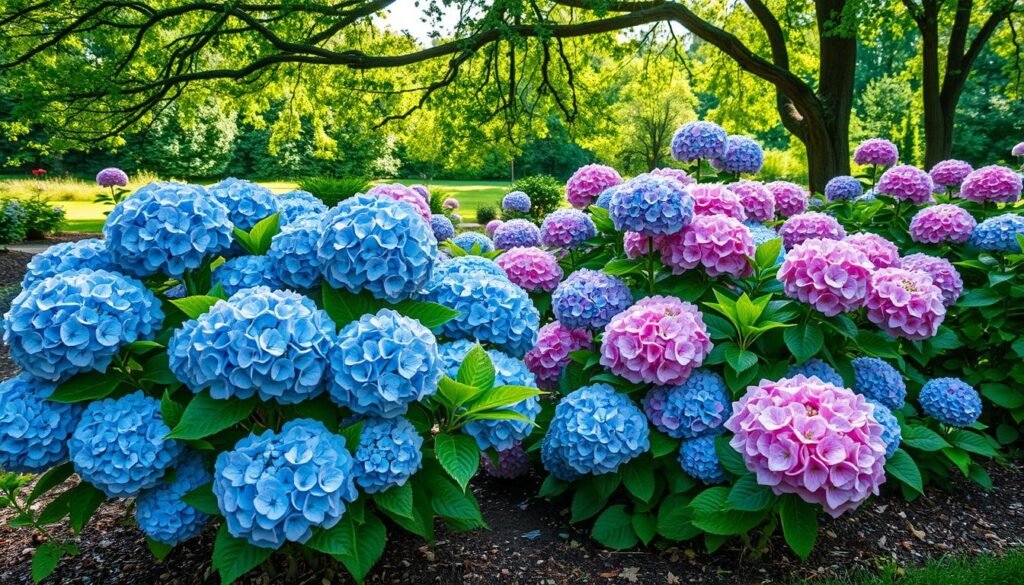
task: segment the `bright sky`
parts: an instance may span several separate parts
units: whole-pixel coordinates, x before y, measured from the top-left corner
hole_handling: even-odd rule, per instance
[[[436,27],[431,23],[425,21],[429,0],[397,0],[387,8],[387,17],[383,19],[384,25],[394,30],[409,32],[412,36],[424,45],[430,45],[430,33],[436,31],[445,36],[451,32],[452,26],[458,22],[458,11],[452,9],[446,10],[440,28]]]

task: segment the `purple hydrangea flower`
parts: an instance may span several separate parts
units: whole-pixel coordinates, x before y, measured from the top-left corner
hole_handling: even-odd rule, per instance
[[[933,200],[933,185],[930,176],[924,171],[911,165],[899,165],[886,170],[878,181],[876,188],[878,193],[892,197],[900,201],[906,201],[920,205]]]
[[[826,185],[824,193],[828,201],[852,201],[859,197],[863,194],[863,187],[860,181],[854,177],[850,176],[838,176],[831,179]]]
[[[612,195],[608,210],[616,229],[622,231],[631,231],[647,235],[660,235],[676,233],[688,224],[694,213],[694,202],[679,182],[672,179],[657,177],[645,174],[632,179],[614,189]]]
[[[952,159],[939,162],[928,172],[934,184],[944,189],[958,189],[965,178],[973,171],[973,167],[968,163],[964,161]]]
[[[688,163],[703,159],[714,159],[724,156],[727,150],[728,136],[725,130],[716,124],[704,121],[696,121],[685,124],[677,130],[672,139],[671,146],[671,153],[674,159]]]
[[[807,209],[809,202],[809,194],[804,188],[794,183],[786,181],[776,181],[767,184],[766,188],[771,192],[775,199],[777,213],[782,217],[787,218],[797,214],[803,213]]]
[[[633,302],[632,293],[626,284],[617,278],[598,271],[587,269],[579,269],[573,273],[555,289],[552,295],[552,309],[557,320],[567,327],[574,329],[601,329],[617,314],[629,307]]]
[[[505,222],[499,219],[493,219],[486,224],[485,229],[485,233],[489,236],[493,236],[494,232]]]
[[[871,278],[871,283],[865,301],[868,319],[893,337],[900,337],[912,340],[923,340],[934,336],[945,317],[946,311],[941,291],[925,273],[897,268],[887,268],[875,271]]]
[[[779,231],[783,239],[786,249],[791,249],[809,239],[817,238],[821,239],[840,240],[846,236],[845,228],[833,217],[820,212],[805,212],[791,217],[784,222]]]
[[[862,252],[845,242],[827,239],[810,239],[788,251],[778,273],[778,278],[783,285],[786,295],[809,304],[821,313],[831,317],[843,312],[852,311],[861,307],[867,294],[874,266]]]
[[[430,225],[436,240],[440,242],[446,241],[455,236],[455,228],[450,219],[442,214],[432,214],[430,218]]]
[[[685,170],[666,167],[664,168],[658,168],[651,170],[648,174],[655,176],[665,177],[673,179],[681,183],[684,187],[697,184],[696,180],[688,175]]]
[[[552,292],[558,285],[563,275],[563,271],[554,255],[548,251],[532,247],[517,247],[506,251],[496,259],[496,264],[504,270],[510,281],[530,293],[541,292]]]
[[[943,304],[948,307],[953,305],[962,294],[964,285],[961,277],[958,271],[948,260],[921,253],[915,253],[901,259],[900,267],[906,270],[923,272],[931,277],[932,281],[942,292]]]
[[[739,196],[742,207],[748,220],[758,222],[774,221],[776,213],[776,203],[774,195],[762,182],[744,180],[727,186],[729,190]]]
[[[1022,177],[1009,168],[996,165],[991,165],[972,171],[963,181],[960,188],[960,198],[981,203],[991,202],[1004,203],[1013,203],[1019,201],[1022,190]]]
[[[96,183],[101,187],[107,188],[110,187],[126,187],[129,181],[128,175],[123,170],[113,167],[102,169],[96,176]]]
[[[525,450],[520,443],[516,443],[513,447],[497,452],[494,460],[486,453],[481,453],[481,466],[489,476],[499,479],[516,479],[529,473],[530,467],[530,460]]]
[[[580,168],[571,176],[566,185],[566,193],[569,203],[574,207],[581,209],[588,207],[595,201],[602,192],[611,187],[621,184],[624,180],[615,169],[604,165],[590,164]]]
[[[909,226],[909,232],[912,239],[920,243],[936,244],[945,242],[964,243],[968,241],[977,223],[971,214],[958,206],[950,204],[940,204],[926,207],[917,212],[912,219]]]
[[[539,387],[549,390],[555,390],[562,372],[571,360],[570,354],[575,351],[583,349],[592,349],[593,345],[591,332],[585,329],[571,329],[557,321],[553,321],[540,329],[535,346],[527,352],[524,358],[525,364],[536,377]]]
[[[525,213],[529,212],[532,204],[529,195],[522,191],[512,191],[503,197],[501,205],[504,211],[512,212]]]
[[[899,154],[897,146],[888,140],[877,138],[866,140],[856,147],[853,157],[855,163],[862,165],[881,166],[886,167],[894,165],[898,162]]]
[[[1017,157],[1024,157],[1024,141],[1014,146],[1011,152],[1012,156]]]
[[[899,266],[900,260],[899,248],[892,242],[882,236],[868,232],[849,235],[843,240],[864,253],[876,269]]]
[[[721,157],[715,158],[710,161],[711,165],[718,170],[731,174],[755,174],[761,171],[764,161],[764,152],[761,146],[754,140],[748,137],[740,135],[728,136],[726,150]]]
[[[389,184],[383,183],[375,185],[368,190],[366,195],[377,197],[381,197],[405,203],[412,207],[419,216],[429,222],[431,214],[429,203],[418,193],[410,188],[398,183]]]
[[[540,245],[540,229],[533,223],[525,219],[513,219],[505,222],[495,230],[494,237],[494,243],[497,249],[508,250],[517,247],[535,247]]]
[[[575,209],[559,209],[547,216],[541,226],[540,239],[542,244],[549,247],[571,250],[579,248],[585,242],[597,234],[596,226],[588,214]]]
[[[943,423],[955,427],[967,427],[975,423],[981,415],[982,409],[982,402],[977,390],[962,380],[950,377],[933,379],[929,381],[922,387],[918,400],[923,412]]]

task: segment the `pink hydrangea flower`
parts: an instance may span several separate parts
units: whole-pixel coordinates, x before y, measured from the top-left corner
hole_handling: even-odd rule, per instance
[[[580,350],[593,348],[592,336],[591,332],[585,329],[570,329],[556,320],[539,329],[537,342],[533,348],[525,354],[524,360],[527,367],[535,376],[540,388],[548,390],[553,390],[557,388],[560,375],[571,360],[570,353]]]
[[[688,175],[685,170],[670,168],[667,167],[654,169],[649,172],[650,175],[672,178],[681,183],[684,187],[697,184],[696,180]]]
[[[899,249],[894,243],[879,235],[872,233],[858,233],[845,237],[844,241],[864,253],[875,269],[899,266],[900,258]]]
[[[940,289],[943,299],[943,304],[947,307],[952,306],[962,294],[964,285],[961,276],[957,270],[948,260],[921,253],[915,253],[901,259],[900,267],[906,270],[922,272],[931,277],[933,284]]]
[[[789,249],[809,239],[816,238],[839,240],[846,236],[845,228],[833,217],[820,212],[805,212],[791,217],[784,222],[779,232],[783,239],[785,249]]]
[[[888,268],[876,271],[873,275],[865,303],[868,319],[893,337],[901,337],[912,340],[923,340],[934,336],[945,317],[946,311],[941,290],[933,283],[931,277],[920,271],[912,271],[900,268]]]
[[[443,203],[443,208],[451,210],[457,209],[460,207],[460,203],[457,199],[449,197],[445,199]]]
[[[695,305],[668,296],[651,296],[643,299],[613,318],[605,328],[600,363],[613,373],[635,383],[651,383],[657,385],[681,384],[689,377],[693,369],[699,367],[710,352],[713,346],[704,323],[702,314]]]
[[[882,166],[885,167],[895,165],[898,160],[899,154],[896,145],[887,140],[878,138],[864,140],[855,150],[853,157],[855,163],[862,165]]]
[[[389,184],[383,183],[375,185],[368,190],[366,194],[382,197],[386,197],[398,201],[404,202],[410,205],[429,223],[431,214],[429,203],[424,200],[422,196],[412,189],[401,184],[397,183]]]
[[[505,222],[499,219],[493,219],[486,224],[485,229],[485,233],[489,236],[493,236],[494,232]]]
[[[633,259],[637,259],[645,257],[649,254],[651,249],[649,237],[637,232],[630,232],[626,231],[623,238],[624,249],[628,258]],[[654,236],[654,250],[657,251],[663,238],[662,236]]]
[[[1013,203],[1019,200],[1022,192],[1022,179],[1017,173],[1008,168],[996,165],[991,165],[974,170],[964,179],[960,189],[960,197],[972,201],[983,203],[987,202],[1008,203]]]
[[[751,272],[751,267],[747,259],[754,256],[755,248],[750,232],[740,221],[726,215],[697,215],[689,225],[680,232],[662,238],[658,245],[662,261],[675,274],[681,274],[700,265],[704,267],[709,276],[729,275],[738,278],[748,276]]]
[[[729,185],[729,189],[738,195],[748,220],[760,222],[774,221],[776,212],[776,203],[774,195],[762,182],[745,180]]]
[[[876,187],[877,192],[894,198],[900,201],[908,201],[915,204],[923,204],[933,200],[933,186],[931,178],[925,171],[911,165],[899,165],[886,170],[882,175]]]
[[[563,271],[554,255],[547,251],[533,247],[515,247],[501,254],[495,261],[505,272],[511,282],[528,292],[551,292],[557,287],[563,275]]]
[[[945,242],[964,243],[968,241],[977,223],[971,214],[958,206],[950,204],[940,204],[926,207],[917,212],[912,219],[909,226],[909,232],[912,239],[917,242],[933,244]]]
[[[623,179],[615,169],[604,165],[592,164],[581,167],[573,174],[566,185],[566,192],[569,203],[578,209],[582,209],[591,205],[603,191],[608,188],[622,183]]]
[[[787,253],[778,273],[778,279],[782,282],[786,295],[806,303],[827,316],[834,316],[842,312],[855,310],[863,305],[870,283],[873,266],[864,253],[846,242],[827,239],[810,239],[795,247]]]
[[[939,162],[928,172],[935,186],[941,187],[943,191],[947,188],[958,188],[966,177],[973,171],[973,167],[968,163],[964,161],[952,159]]]
[[[746,214],[739,196],[723,184],[704,184],[691,186],[687,190],[694,202],[694,215],[713,215],[720,214],[732,217],[742,222],[746,220]]]
[[[765,186],[772,194],[775,199],[777,213],[783,217],[789,217],[806,211],[809,203],[809,194],[805,189],[794,183],[786,181],[774,181]]]
[[[735,434],[729,444],[741,454],[748,469],[757,475],[757,483],[770,487],[776,495],[791,493],[812,504],[821,504],[825,512],[835,518],[858,506],[873,494],[877,495],[886,478],[884,469],[886,446],[882,438],[883,428],[874,417],[874,407],[865,397],[850,390],[824,382],[818,378],[798,375],[776,381],[763,380],[756,386],[749,386],[745,395],[733,405],[733,413],[724,426]]]
[[[1012,156],[1017,157],[1024,157],[1024,141],[1014,146],[1011,151]]]

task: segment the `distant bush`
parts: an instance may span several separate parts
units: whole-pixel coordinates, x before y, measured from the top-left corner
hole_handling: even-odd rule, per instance
[[[477,208],[476,214],[477,218],[477,223],[484,225],[498,217],[498,210],[495,206],[489,205],[482,205]]]
[[[564,198],[564,184],[556,178],[545,175],[537,175],[516,180],[511,186],[510,191],[524,191],[531,199],[531,208],[528,216],[536,220],[541,220],[560,206]]]
[[[758,179],[767,182],[777,180],[788,180],[802,183],[806,182],[807,175],[806,164],[801,156],[791,150],[779,150],[770,148],[765,150],[765,157],[764,164],[760,173]]]
[[[19,201],[7,199],[8,200],[0,200],[0,246],[2,246],[23,240],[26,235],[26,212],[23,204]]]
[[[39,199],[29,199],[20,202],[25,212],[25,225],[26,239],[42,239],[47,235],[56,232],[61,226],[65,218],[64,208],[52,206],[49,202]]]
[[[341,201],[359,193],[365,192],[371,186],[367,179],[360,177],[337,178],[321,176],[302,179],[299,183],[299,189],[310,192],[331,208]]]

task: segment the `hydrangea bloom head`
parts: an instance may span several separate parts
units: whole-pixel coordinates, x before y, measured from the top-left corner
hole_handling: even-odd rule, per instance
[[[741,278],[750,274],[751,267],[747,259],[754,256],[755,248],[750,231],[739,221],[726,215],[698,215],[693,218],[692,222],[679,233],[662,237],[658,243],[658,248],[663,263],[672,269],[673,274],[679,274],[702,265],[709,276],[714,277],[725,275]]]
[[[650,171],[649,174],[655,176],[671,178],[681,183],[684,187],[697,184],[696,180],[688,175],[685,170],[666,167],[664,168],[657,168]]]
[[[618,393],[608,384],[597,384],[581,388],[565,396],[555,408],[555,413],[543,441],[542,458],[547,469],[557,477],[587,475],[599,475],[617,472],[620,466],[649,450],[649,429],[643,413],[626,395]]]
[[[512,191],[504,196],[501,204],[502,210],[511,212],[524,213],[529,212],[532,204],[529,195],[522,191]]]
[[[853,390],[893,410],[898,410],[902,408],[905,402],[907,391],[904,379],[895,368],[883,360],[872,357],[860,357],[852,360],[854,379]]]
[[[915,253],[901,259],[900,267],[906,270],[923,272],[931,277],[933,284],[939,288],[942,294],[944,305],[948,307],[953,305],[959,298],[963,292],[964,284],[958,271],[948,260],[921,253]]]
[[[703,159],[713,159],[721,157],[726,153],[728,145],[728,136],[725,130],[716,124],[704,121],[696,121],[685,124],[677,130],[672,139],[671,146],[671,153],[674,159],[688,163]]]
[[[696,438],[685,440],[681,443],[678,458],[678,462],[685,473],[708,485],[724,483],[727,479],[724,469],[721,467],[715,446],[715,438],[712,434]]]
[[[900,265],[899,249],[895,244],[882,236],[868,232],[849,235],[843,240],[864,253],[875,268],[886,268]]]
[[[305,216],[321,216],[328,211],[327,205],[311,193],[301,190],[293,190],[277,196],[277,202],[280,215],[280,225],[287,225]]]
[[[383,183],[372,186],[367,192],[367,195],[386,198],[405,203],[411,206],[420,217],[429,222],[431,214],[430,209],[429,202],[423,198],[420,194],[410,188],[398,183],[389,184]]]
[[[460,208],[460,203],[457,199],[452,197],[447,197],[444,201],[442,205],[444,209],[450,210],[454,210]]]
[[[969,245],[980,250],[992,252],[1008,252],[1013,253],[1021,251],[1021,245],[1017,239],[1019,235],[1024,235],[1024,216],[1010,213],[986,219],[977,225],[973,231],[969,240]]]
[[[581,209],[588,207],[595,201],[602,192],[611,187],[621,184],[623,180],[616,170],[608,166],[596,164],[590,164],[580,168],[571,176],[566,185],[566,193],[568,201],[572,206]]]
[[[423,199],[429,203],[431,196],[429,189],[425,186],[421,184],[416,184],[409,186],[410,189],[420,195]]]
[[[773,193],[761,182],[745,180],[729,185],[728,189],[738,196],[745,215],[748,220],[760,222],[774,221],[776,211],[776,202]]]
[[[418,321],[386,308],[375,314],[367,314],[345,326],[338,334],[338,344],[330,354],[329,393],[334,402],[358,414],[390,418],[405,414],[409,404],[435,393],[442,374],[436,340],[432,332]]]
[[[459,311],[459,315],[436,330],[452,339],[471,339],[492,344],[496,348],[516,357],[521,357],[534,345],[539,327],[540,316],[526,292],[504,277],[489,276],[479,273],[457,274],[445,278],[428,292],[426,299]]]
[[[786,181],[775,181],[767,184],[766,187],[772,194],[775,199],[777,214],[784,218],[790,217],[797,214],[803,213],[807,209],[809,201],[809,194],[804,188],[794,183]]]
[[[720,157],[711,159],[711,165],[718,170],[732,174],[755,174],[761,171],[764,161],[764,152],[761,146],[754,140],[746,136],[738,135],[728,136],[725,153]]]
[[[592,349],[593,345],[591,332],[585,329],[570,329],[558,321],[553,321],[540,329],[535,346],[528,351],[524,358],[525,364],[535,376],[540,388],[548,390],[553,390],[557,388],[559,378],[563,370],[571,361],[570,354],[581,349]]]
[[[274,289],[281,288],[281,283],[277,277],[277,271],[273,261],[269,256],[252,256],[246,255],[229,259],[212,271],[212,283],[221,284],[227,295],[232,295],[241,290],[259,286],[264,286]]]
[[[75,470],[83,480],[87,481],[110,497],[123,497],[136,495],[142,490],[156,486],[167,470],[177,462],[183,448],[178,440],[164,438],[171,431],[162,419],[159,399],[145,396],[141,390],[117,399],[109,398],[90,403],[85,409],[68,443],[69,454]]]
[[[863,194],[863,187],[859,180],[851,176],[837,176],[828,181],[825,187],[824,193],[828,201],[852,201],[859,197]]]
[[[786,249],[791,249],[807,240],[816,238],[820,239],[841,240],[846,237],[845,229],[834,217],[820,212],[805,212],[790,217],[784,222],[779,231],[783,239]]]
[[[826,362],[817,358],[813,358],[801,364],[790,366],[787,370],[786,377],[791,378],[797,375],[802,375],[809,378],[816,377],[820,380],[836,386],[843,387],[844,383],[842,378],[839,373]]]
[[[558,285],[563,275],[563,271],[554,255],[545,250],[531,247],[517,247],[506,251],[496,259],[496,263],[506,274],[511,282],[528,292],[552,292]]]
[[[632,231],[648,235],[660,235],[676,233],[688,224],[694,213],[694,202],[679,182],[672,179],[647,175],[640,175],[613,189],[608,211],[616,229],[622,231]]]
[[[765,243],[776,239],[781,240],[781,236],[773,229],[762,223],[748,221],[743,223],[750,233],[756,248]],[[782,261],[785,251],[784,245],[780,247],[778,263]]]
[[[67,440],[73,432],[81,413],[81,406],[48,401],[55,387],[52,383],[33,378],[24,372],[0,383],[0,468],[11,472],[40,473],[68,459]]]
[[[947,204],[940,204],[923,208],[914,215],[909,226],[909,232],[912,239],[920,243],[934,244],[943,242],[964,243],[968,241],[977,223],[971,214],[957,205]]]
[[[489,236],[493,236],[493,234],[504,222],[499,219],[494,219],[485,224],[485,233]]]
[[[101,170],[96,176],[96,183],[101,187],[107,188],[112,187],[126,187],[129,181],[128,175],[121,169],[114,167],[109,167]]]
[[[579,248],[588,240],[597,234],[596,226],[588,214],[575,209],[559,209],[547,216],[542,223],[540,234],[541,243],[545,246],[570,250]]]
[[[357,195],[341,202],[326,215],[322,224],[322,233],[318,245],[318,259],[325,281],[336,288],[343,288],[352,293],[367,291],[377,298],[391,302],[395,302],[409,297],[425,285],[430,277],[437,251],[437,244],[429,225],[412,208],[387,197],[368,195]]]
[[[207,388],[214,399],[240,398],[245,399],[257,395],[264,401],[275,401],[281,404],[294,404],[322,394],[327,380],[327,359],[336,344],[335,324],[312,300],[290,291],[273,291],[265,286],[241,290],[228,300],[219,302],[197,319],[188,321],[176,331],[168,346],[169,365],[174,375],[195,393]]]
[[[631,292],[627,285],[619,279],[599,271],[587,269],[579,269],[574,272],[556,288],[552,296],[552,309],[557,320],[567,327],[575,329],[598,329],[603,327],[617,314],[629,307],[633,301]]]
[[[71,242],[65,242],[54,245],[33,256],[29,262],[22,283],[22,289],[27,288],[32,284],[58,274],[84,269],[102,270],[114,272],[118,270],[113,263],[104,241],[96,238],[89,238]]]
[[[440,214],[433,214],[430,218],[430,223],[435,239],[439,242],[449,240],[455,236],[455,229],[454,225],[450,219],[444,215]]]
[[[216,256],[229,248],[232,241],[233,227],[227,207],[214,198],[202,187],[177,183],[150,183],[114,207],[104,224],[103,233],[112,262],[121,270],[134,276],[143,277],[160,273],[179,279],[185,271],[199,268],[204,260]]]
[[[788,251],[778,273],[778,279],[782,282],[786,295],[809,304],[821,313],[831,317],[843,312],[855,310],[862,306],[869,287],[873,265],[863,253],[849,244],[842,241],[826,239],[810,239]]]
[[[230,533],[258,547],[276,549],[288,542],[306,543],[315,528],[329,529],[338,523],[346,511],[346,505],[357,498],[354,464],[343,437],[331,433],[321,422],[308,419],[295,419],[286,423],[278,434],[270,429],[259,435],[251,435],[239,441],[232,450],[219,453],[215,464],[213,490]]]
[[[934,336],[945,317],[946,311],[941,290],[933,284],[930,276],[922,272],[905,270],[900,268],[879,269],[872,275],[871,282],[865,302],[868,319],[893,337],[901,337],[912,340],[923,340]]]
[[[930,177],[927,172],[911,165],[899,165],[886,170],[879,179],[876,188],[878,193],[892,197],[900,201],[906,201],[920,205],[933,200],[933,185]]]
[[[501,278],[508,278],[505,272],[495,261],[479,256],[468,255],[455,257],[442,261],[436,265],[430,281],[426,288],[432,290],[446,278],[457,275],[470,275],[476,273],[481,273],[485,276],[495,276]]]
[[[212,516],[199,511],[185,502],[182,498],[192,491],[210,482],[213,478],[212,474],[206,470],[199,455],[193,452],[187,452],[174,469],[173,481],[160,483],[154,487],[142,491],[136,500],[135,518],[140,529],[152,540],[173,546],[199,535]]]
[[[922,387],[918,397],[918,401],[924,414],[932,417],[944,424],[955,427],[966,427],[975,423],[981,415],[982,409],[982,402],[977,390],[959,378],[937,378],[929,381]]]
[[[730,413],[730,399],[728,389],[723,378],[715,372],[703,368],[695,370],[687,380],[679,385],[664,387],[656,387],[649,392],[643,401],[643,407],[651,423],[660,431],[674,438],[681,439],[695,438],[704,435],[716,435],[721,433],[720,428]]]
[[[1022,177],[1009,168],[997,165],[990,165],[972,171],[962,182],[959,195],[964,199],[981,203],[991,202],[1004,203],[1014,203],[1020,200],[1022,189]]]
[[[939,162],[928,172],[934,184],[946,189],[958,189],[966,177],[973,171],[973,167],[969,163],[959,160],[952,159]]]
[[[525,219],[512,219],[505,222],[495,230],[493,239],[495,247],[499,249],[508,250],[517,247],[534,247],[540,245],[540,229],[533,223]]]
[[[873,407],[866,398],[848,389],[798,375],[776,381],[762,380],[759,385],[748,387],[746,394],[733,405],[733,414],[725,423],[726,428],[735,434],[729,444],[742,455],[747,468],[756,474],[758,484],[770,486],[777,495],[793,493],[810,503],[819,503],[833,518],[855,508],[873,494],[877,495],[886,478],[884,468],[886,446],[882,438],[883,429],[873,417]]]
[[[1011,152],[1012,156],[1017,157],[1024,157],[1024,141],[1014,146]]]
[[[746,221],[746,215],[741,198],[728,186],[716,183],[691,186],[687,190],[694,203],[694,214],[699,215],[725,215],[741,221]]]
[[[853,157],[855,163],[862,165],[881,166],[886,167],[895,165],[899,157],[897,146],[888,140],[877,138],[866,140],[856,147]]]
[[[4,341],[9,347],[12,360],[33,376],[49,381],[62,382],[81,372],[97,371],[104,372],[123,346],[156,335],[164,316],[157,298],[138,281],[112,272],[84,269],[47,278],[22,291],[12,302],[10,310],[3,319]]]
[[[614,187],[611,187],[601,192],[601,193],[592,205],[606,210],[607,210],[609,206],[611,199],[615,189]]]
[[[643,299],[611,319],[605,329],[600,362],[613,373],[635,383],[643,382],[658,385],[673,385],[685,382],[693,370],[701,365],[713,347],[701,313],[696,306],[673,297],[654,296]]]
[[[318,248],[321,231],[321,220],[315,216],[304,216],[291,222],[272,238],[270,247],[267,253],[271,269],[276,279],[285,286],[298,290],[308,290],[319,286],[322,276],[318,260]]]
[[[899,447],[902,439],[902,434],[898,419],[894,416],[891,410],[887,407],[878,402],[869,399],[869,403],[874,407],[873,416],[878,423],[883,429],[881,437],[885,445],[885,458],[889,460]]]
[[[492,477],[500,479],[514,479],[524,476],[530,472],[530,459],[521,444],[517,443],[512,448],[496,452],[496,461],[486,453],[481,453],[481,466],[486,474]]]
[[[407,419],[399,417],[391,419],[372,418],[364,420],[359,442],[354,453],[355,482],[365,493],[373,494],[385,491],[392,487],[402,487],[422,466],[422,447],[423,439]]]
[[[635,232],[626,231],[623,235],[623,245],[626,256],[631,259],[636,259],[645,257],[652,252],[652,241],[654,246],[653,251],[656,252],[663,238],[659,236],[651,237]]]
[[[479,248],[480,253],[486,253],[493,252],[495,248],[495,244],[490,238],[483,234],[476,232],[465,231],[459,234],[451,239],[452,244],[467,252],[472,252],[475,247]],[[503,226],[503,222],[495,228],[495,232]]]
[[[209,193],[228,209],[229,218],[233,226],[244,231],[250,231],[255,224],[279,211],[278,202],[276,197],[271,190],[256,183],[230,177],[207,187]]]

